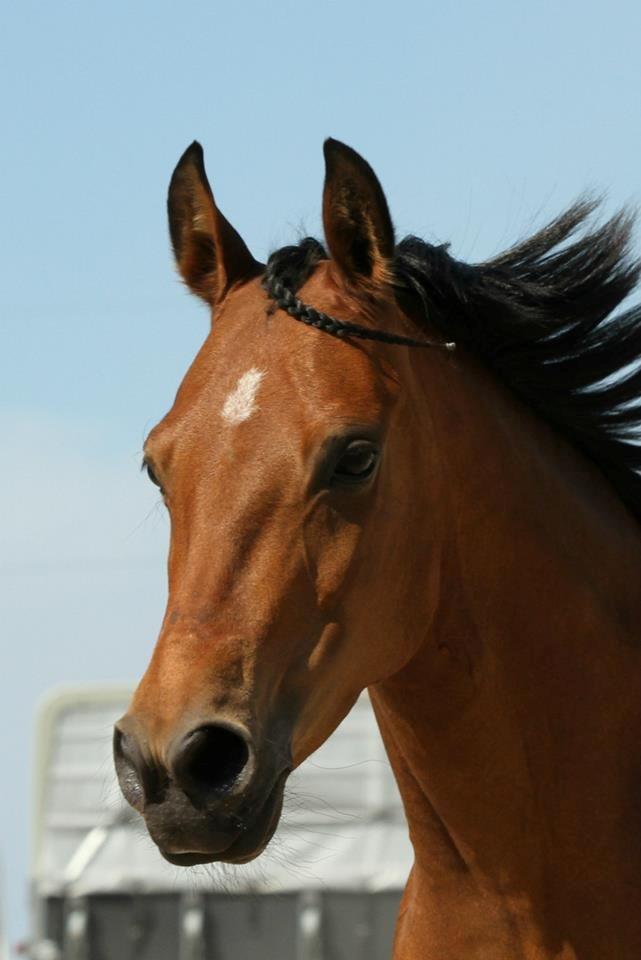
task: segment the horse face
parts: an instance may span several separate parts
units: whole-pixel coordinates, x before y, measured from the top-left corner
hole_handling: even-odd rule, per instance
[[[412,537],[418,509],[410,494],[422,426],[412,411],[408,352],[344,342],[300,323],[274,308],[257,279],[250,255],[235,234],[235,253],[221,253],[219,237],[187,253],[175,222],[172,229],[178,263],[191,286],[214,305],[213,328],[179,389],[173,409],[146,439],[145,460],[152,479],[160,486],[171,520],[168,605],[152,660],[115,735],[116,766],[125,798],[144,814],[151,835],[166,858],[181,865],[218,860],[241,863],[259,854],[277,825],[287,774],[331,735],[363,688],[394,673],[408,661],[422,639],[406,627],[403,612],[413,604],[408,559],[426,562],[429,544],[417,551]],[[345,266],[338,260],[321,262],[300,293],[320,309],[348,319],[393,322],[394,300],[381,292],[373,298],[371,269],[366,297],[345,283]],[[216,253],[216,268],[206,277],[196,261],[203,252]],[[190,209],[184,215],[201,226],[206,215]],[[199,195],[190,181],[190,197]]]

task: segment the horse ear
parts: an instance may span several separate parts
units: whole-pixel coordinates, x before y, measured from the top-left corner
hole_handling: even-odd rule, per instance
[[[330,138],[325,141],[324,148],[326,171],[323,199],[323,220],[326,239],[331,255],[348,278],[383,282],[388,278],[390,264],[394,254],[394,230],[383,190],[371,167],[358,153],[343,143]]]
[[[221,299],[234,283],[248,279],[260,273],[261,267],[254,259],[240,236],[217,208],[205,171],[202,146],[195,140],[181,157],[172,175],[167,200],[170,233],[175,259],[180,273],[191,291],[199,296],[212,306]]]

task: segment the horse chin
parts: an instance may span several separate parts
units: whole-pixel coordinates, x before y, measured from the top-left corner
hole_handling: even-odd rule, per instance
[[[282,811],[285,775],[279,778],[267,799],[253,819],[242,825],[227,847],[215,851],[199,850],[179,850],[159,848],[162,855],[171,865],[187,867],[218,862],[239,865],[246,864],[258,857],[265,849],[271,840],[277,827]]]

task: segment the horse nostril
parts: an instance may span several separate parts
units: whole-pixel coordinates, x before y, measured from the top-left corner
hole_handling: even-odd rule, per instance
[[[115,726],[113,741],[113,751],[116,770],[122,793],[129,804],[139,810],[144,806],[145,794],[140,768],[142,763],[142,759],[131,737]]]
[[[186,736],[179,745],[173,758],[172,769],[176,781],[186,792],[195,791],[202,794],[221,793],[230,791],[247,765],[249,758],[249,750],[245,738],[237,731],[227,726],[219,724],[212,724],[197,728]]]
[[[117,724],[114,730],[113,747],[114,761],[120,786],[127,802],[141,813],[148,804],[161,801],[167,784],[167,776],[146,753],[145,740],[138,737],[135,731],[128,731]]]

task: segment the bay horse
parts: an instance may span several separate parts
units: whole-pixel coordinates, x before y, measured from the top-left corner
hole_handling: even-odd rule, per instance
[[[398,915],[395,960],[638,960],[641,956],[641,452],[641,308],[615,309],[634,288],[640,269],[630,256],[631,219],[623,214],[591,227],[594,204],[582,199],[542,230],[489,262],[469,265],[412,236],[397,244],[384,193],[370,165],[349,147],[327,140],[323,216],[327,249],[311,238],[278,251],[262,266],[216,206],[197,142],[187,149],[173,173],[168,200],[170,234],[179,273],[212,310],[212,328],[179,389],[172,409],[146,439],[143,461],[171,516],[167,609],[151,662],[114,737],[115,761],[124,796],[142,815],[163,856],[173,864],[250,861],[266,847],[278,823],[287,775],[331,735],[364,688],[368,688],[405,807],[415,858]]]

